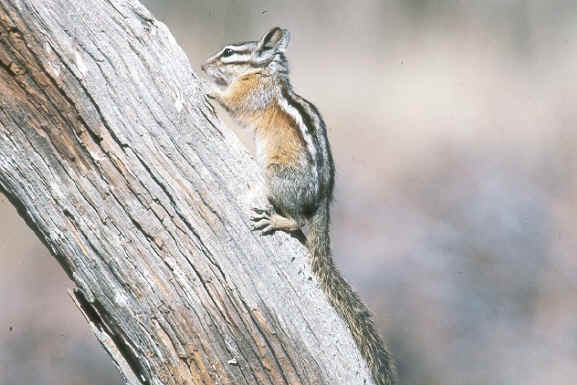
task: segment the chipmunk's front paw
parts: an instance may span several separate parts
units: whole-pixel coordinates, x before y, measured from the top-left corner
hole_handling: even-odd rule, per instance
[[[219,92],[214,90],[215,89],[207,89],[205,93],[205,97],[210,100],[212,101],[214,100],[218,100],[218,96],[217,92]]]
[[[206,97],[212,100],[216,100],[219,101],[223,99],[223,90],[217,85],[213,83],[208,82],[204,84],[204,88]]]
[[[251,210],[255,213],[249,218],[252,222],[251,230],[255,231],[259,231],[263,235],[267,235],[272,234],[275,230],[272,221],[272,209],[266,209],[254,208]]]
[[[202,79],[201,80],[202,87],[204,91],[204,95],[209,99],[213,100],[217,100],[220,98],[222,91],[213,83],[209,81]]]
[[[217,100],[219,96],[219,91],[216,89],[212,87],[207,89],[206,90],[205,96],[209,99],[213,100]]]

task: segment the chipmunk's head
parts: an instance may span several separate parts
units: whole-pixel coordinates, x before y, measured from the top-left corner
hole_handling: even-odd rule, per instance
[[[290,34],[288,30],[275,27],[268,32],[258,41],[252,41],[227,45],[209,59],[202,65],[202,69],[210,78],[215,84],[225,87],[229,85],[238,77],[252,73],[261,73],[264,75],[275,75],[288,76],[288,65],[284,54],[287,48],[290,38]]]

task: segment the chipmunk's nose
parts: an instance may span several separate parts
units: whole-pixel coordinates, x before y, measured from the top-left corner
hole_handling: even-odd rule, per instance
[[[201,65],[201,70],[204,72],[206,72],[206,62],[205,64]]]

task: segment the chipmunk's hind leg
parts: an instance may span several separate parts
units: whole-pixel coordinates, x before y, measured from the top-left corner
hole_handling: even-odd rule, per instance
[[[300,229],[298,222],[292,218],[283,216],[277,213],[272,209],[265,209],[253,208],[254,215],[250,218],[253,223],[252,230],[259,231],[264,235],[268,235],[278,230],[288,232],[294,232]]]

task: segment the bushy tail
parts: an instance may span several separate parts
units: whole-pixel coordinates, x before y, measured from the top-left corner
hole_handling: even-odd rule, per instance
[[[385,347],[377,332],[374,323],[368,310],[357,295],[339,273],[330,254],[329,223],[328,204],[317,210],[309,225],[309,233],[307,237],[308,247],[312,255],[312,269],[319,281],[331,304],[346,322],[362,355],[367,362],[375,382],[378,385],[392,385],[396,383],[396,376],[393,359]]]

